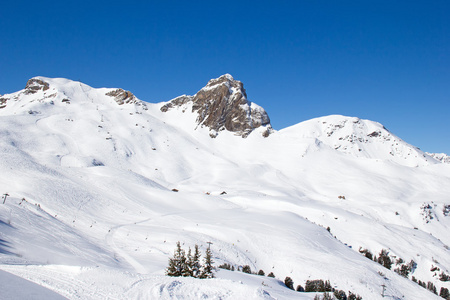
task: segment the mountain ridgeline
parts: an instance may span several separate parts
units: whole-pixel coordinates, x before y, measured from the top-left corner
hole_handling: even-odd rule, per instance
[[[156,103],[141,101],[132,92],[119,88],[93,88],[81,82],[60,78],[34,77],[27,82],[23,90],[0,96],[0,193],[0,269],[48,287],[70,299],[159,299],[193,298],[254,299],[312,299],[311,294],[287,289],[282,279],[298,284],[326,282],[338,291],[351,291],[367,299],[440,299],[436,294],[448,295],[450,273],[450,158],[445,154],[426,153],[404,141],[379,123],[354,117],[334,115],[311,119],[280,130],[273,129],[267,111],[248,99],[243,83],[226,74],[210,81],[193,96],[184,95],[166,102]],[[168,262],[178,241],[188,258],[191,249],[198,245],[199,253],[210,253],[215,265],[229,267],[215,271],[214,278],[203,280],[190,277],[165,277]],[[270,276],[251,274],[251,269]]]

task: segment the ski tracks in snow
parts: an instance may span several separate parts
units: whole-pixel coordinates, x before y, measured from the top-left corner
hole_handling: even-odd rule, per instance
[[[134,268],[136,272],[141,274],[145,274],[147,273],[147,269],[135,259],[127,253],[124,250],[117,246],[114,240],[114,235],[117,230],[126,226],[132,225],[136,225],[142,223],[152,220],[152,218],[148,218],[137,222],[122,224],[115,226],[111,228],[109,233],[106,236],[106,240],[107,244],[111,246],[116,254],[123,258],[126,262]]]

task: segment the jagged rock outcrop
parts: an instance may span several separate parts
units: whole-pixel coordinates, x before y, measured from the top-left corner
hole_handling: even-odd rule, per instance
[[[126,91],[120,88],[118,89],[116,89],[105,94],[108,96],[114,97],[114,98],[117,103],[117,104],[122,105],[126,103],[135,103],[137,99],[136,98],[133,93],[129,92],[131,91]]]
[[[49,89],[49,84],[46,82],[37,78],[33,78],[29,80],[28,79],[24,92],[26,95],[33,94],[40,90],[45,91]]]
[[[6,108],[6,103],[8,99],[9,98],[6,98],[0,97],[0,109],[4,108],[5,106]]]
[[[231,75],[227,74],[219,77],[219,78],[210,80],[207,85],[193,96],[189,96],[183,95],[172,100],[168,103],[161,107],[161,111],[166,112],[172,108],[181,106],[191,102],[192,104],[192,112],[198,112],[197,124],[210,128],[212,137],[216,137],[217,133],[223,130],[227,130],[246,138],[253,130],[262,126],[267,128],[262,134],[267,137],[272,131],[269,118],[265,110],[261,107],[247,100],[247,96],[242,82],[235,80]]]

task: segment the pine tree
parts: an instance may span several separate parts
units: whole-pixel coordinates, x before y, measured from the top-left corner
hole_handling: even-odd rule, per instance
[[[192,269],[193,265],[193,257],[191,253],[191,249],[189,246],[188,252],[186,257],[185,262],[183,265],[182,274],[182,276],[187,277],[192,277],[193,275]]]
[[[325,292],[323,295],[323,296],[322,300],[333,300],[333,296],[329,293]]]
[[[378,262],[378,263],[384,266],[385,268],[390,269],[391,269],[392,263],[391,259],[390,259],[388,250],[384,249],[381,249],[383,250],[379,253]]]
[[[213,270],[214,270],[213,264],[212,255],[210,248],[209,247],[206,249],[206,253],[205,256],[204,263],[201,274],[200,278],[214,278]]]
[[[195,245],[194,252],[194,254],[192,258],[192,264],[191,268],[192,272],[192,276],[197,278],[200,277],[201,269],[200,259],[201,255],[199,251],[198,245]]]
[[[242,268],[242,272],[244,273],[251,274],[251,267],[248,265],[244,265]]]
[[[441,287],[439,296],[440,296],[445,299],[450,299],[450,294],[448,289],[443,287]]]
[[[289,277],[286,277],[284,281],[284,282],[287,288],[288,287],[290,289],[294,290],[294,284],[293,280]]]
[[[268,277],[275,278],[275,276],[273,272],[270,272],[268,275]]]
[[[173,258],[169,258],[169,265],[167,269],[166,270],[166,275],[176,277],[183,276],[183,271],[186,267],[185,265],[186,259],[184,250],[182,249],[181,248],[180,242],[177,242],[177,248],[175,249]]]
[[[431,291],[432,292],[437,295],[437,290],[433,283],[429,281],[427,284],[427,289]]]
[[[337,300],[347,300],[347,298],[346,293],[342,290],[336,290],[335,292],[334,290],[334,295]]]

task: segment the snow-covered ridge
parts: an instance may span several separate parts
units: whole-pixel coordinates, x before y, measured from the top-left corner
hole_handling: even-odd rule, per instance
[[[338,115],[329,116],[317,118],[303,122],[280,131],[280,133],[295,136],[299,136],[305,138],[315,139],[321,144],[343,153],[351,155],[355,157],[361,157],[393,161],[400,164],[410,166],[419,166],[437,163],[436,159],[425,153],[416,147],[407,143],[400,138],[393,134],[381,124],[373,121],[360,119],[356,117],[349,117]]]
[[[105,104],[113,105],[113,100],[117,105],[132,104],[146,108],[146,103],[136,98],[131,92],[120,89],[103,88],[95,89],[78,81],[74,81],[63,78],[49,78],[41,76],[37,76],[28,80],[25,89],[11,94],[3,95],[0,99],[0,108],[6,111],[13,109],[22,111],[26,108],[32,108],[40,104],[63,106],[70,104],[74,101],[78,103]]]
[[[427,152],[428,155],[443,163],[445,163],[450,164],[450,156],[444,153],[429,153]]]

